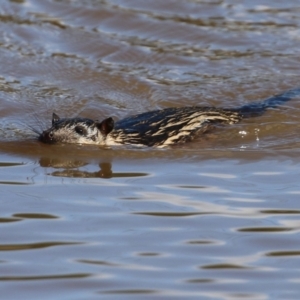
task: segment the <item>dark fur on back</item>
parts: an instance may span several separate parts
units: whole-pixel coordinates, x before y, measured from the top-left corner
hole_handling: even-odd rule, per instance
[[[234,112],[230,110],[219,109],[211,107],[198,107],[169,108],[161,110],[153,111],[140,114],[126,118],[115,123],[115,129],[111,134],[117,138],[119,134],[124,137],[124,143],[129,144],[140,144],[150,146],[158,146],[170,144],[174,144],[186,142],[192,140],[195,136],[205,132],[212,125],[216,123],[223,123],[232,124],[237,122],[241,119],[241,115],[237,112]]]
[[[205,132],[215,124],[233,124],[239,122],[242,118],[246,118],[260,116],[269,108],[274,108],[285,103],[295,97],[300,95],[300,87],[269,98],[261,102],[251,103],[238,108],[231,108],[224,109],[212,107],[201,107],[197,106],[170,108],[147,112],[128,117],[115,123],[112,118],[107,118],[100,122],[89,119],[81,118],[67,118],[61,119],[55,114],[53,114],[52,121],[52,127],[42,132],[39,136],[39,140],[46,143],[69,143],[92,144],[107,146],[129,144],[147,146],[156,146],[161,147],[190,141],[196,136]]]

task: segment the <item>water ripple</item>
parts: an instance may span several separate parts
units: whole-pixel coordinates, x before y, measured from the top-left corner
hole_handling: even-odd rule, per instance
[[[38,243],[19,244],[0,244],[0,251],[13,251],[24,250],[41,249],[51,247],[59,246],[78,245],[83,243],[73,242],[36,242]]]

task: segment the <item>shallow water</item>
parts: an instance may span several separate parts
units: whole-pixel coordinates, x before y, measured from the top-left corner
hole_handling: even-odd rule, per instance
[[[69,0],[10,0],[0,4],[0,190],[1,195],[0,236],[0,290],[6,299],[188,299],[300,299],[300,270],[299,137],[300,94],[279,108],[269,110],[263,116],[244,120],[238,125],[220,127],[190,144],[167,149],[141,149],[129,148],[102,149],[92,146],[39,144],[29,127],[41,130],[50,125],[52,111],[64,117],[79,115],[99,119],[109,116],[119,119],[132,114],[165,107],[192,105],[212,105],[220,107],[238,107],[300,86],[298,68],[300,41],[299,1],[238,1],[193,1]]]

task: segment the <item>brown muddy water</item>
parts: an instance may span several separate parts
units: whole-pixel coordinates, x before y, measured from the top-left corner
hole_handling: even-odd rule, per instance
[[[300,95],[278,108],[270,109],[262,116],[245,120],[236,125],[221,127],[187,145],[166,149],[117,148],[105,150],[93,146],[40,144],[29,126],[41,130],[49,127],[52,111],[64,117],[81,116],[100,119],[109,116],[119,119],[128,115],[160,108],[191,105],[234,107],[265,99],[275,94],[299,87],[300,1],[263,1],[141,0],[2,0],[0,7],[0,248],[0,283],[1,299],[283,299],[300,299],[300,136]]]

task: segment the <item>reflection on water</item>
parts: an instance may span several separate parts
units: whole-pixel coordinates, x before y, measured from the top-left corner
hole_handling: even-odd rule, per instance
[[[166,157],[130,159],[130,166],[127,158],[112,158],[110,162],[98,163],[70,158],[61,154],[60,158],[45,155],[32,164],[32,159],[10,156],[11,166],[3,166],[0,177],[5,177],[8,183],[17,176],[20,182],[31,182],[30,189],[23,185],[2,185],[6,200],[2,200],[2,210],[1,223],[3,227],[0,246],[2,273],[0,277],[4,290],[15,284],[22,291],[33,285],[38,294],[58,285],[58,292],[79,293],[88,299],[90,295],[111,295],[125,297],[153,295],[170,298],[176,297],[219,298],[235,298],[242,293],[252,299],[264,298],[270,289],[279,293],[287,288],[297,296],[299,272],[297,265],[300,249],[297,237],[299,229],[297,185],[299,172],[299,162],[288,159],[279,160],[249,161],[245,158],[220,160],[175,161]],[[263,170],[269,165],[268,176],[256,171]],[[19,293],[8,292],[13,297]]]
[[[124,299],[156,298],[161,299],[299,299],[300,257],[299,226],[299,145],[299,95],[279,108],[269,110],[260,117],[247,119],[237,125],[220,127],[192,143],[168,149],[136,149],[128,147],[113,149],[75,145],[45,145],[37,142],[32,127],[39,132],[50,125],[52,111],[64,117],[82,116],[97,119],[111,116],[116,120],[135,113],[174,106],[198,105],[224,107],[238,107],[299,87],[299,39],[300,23],[298,1],[216,1],[172,0],[156,1],[110,0],[104,1],[84,0],[9,0],[1,2],[0,11],[0,230],[0,287],[5,299],[66,299],[96,299],[100,297]]]
[[[35,249],[51,247],[56,246],[58,246],[71,245],[75,243],[56,242],[45,242],[43,243],[24,244],[10,244],[0,245],[0,251],[7,251],[22,250]],[[76,242],[75,244],[77,244]]]
[[[67,177],[90,178],[101,178],[124,177],[135,177],[146,176],[149,174],[145,173],[129,172],[125,173],[117,172],[114,173],[111,168],[111,163],[99,163],[99,171],[94,172],[84,171],[79,170],[73,168],[78,168],[79,166],[83,166],[87,164],[81,161],[66,161],[62,159],[49,160],[49,159],[42,158],[40,161],[40,165],[43,167],[62,168],[64,169],[60,171],[55,171],[48,175],[56,176],[61,177]]]
[[[49,280],[68,279],[76,279],[85,278],[91,276],[90,274],[64,274],[60,275],[56,275],[38,276],[8,276],[0,277],[0,281],[25,281],[32,280],[30,281],[45,280]]]

